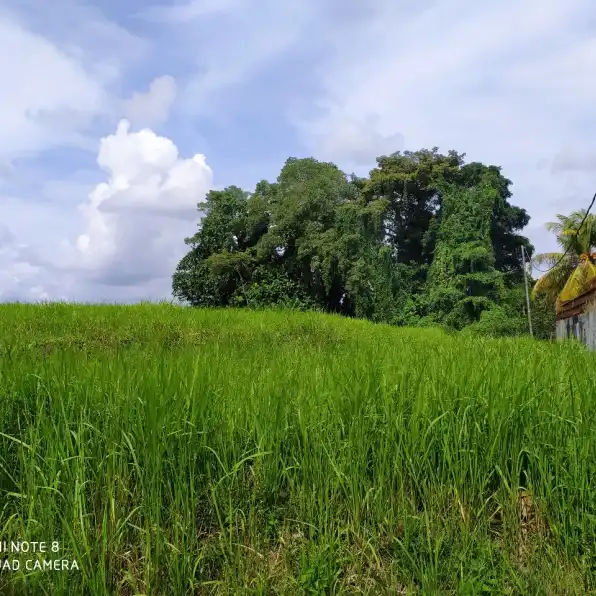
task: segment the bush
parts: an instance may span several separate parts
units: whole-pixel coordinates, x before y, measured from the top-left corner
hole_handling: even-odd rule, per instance
[[[474,335],[478,335],[494,337],[520,336],[528,333],[528,324],[526,319],[519,314],[514,313],[509,309],[498,306],[495,306],[482,312],[479,320],[465,328],[464,332]]]

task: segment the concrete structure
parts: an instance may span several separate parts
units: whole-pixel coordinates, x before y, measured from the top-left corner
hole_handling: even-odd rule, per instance
[[[575,339],[580,341],[590,349],[596,351],[596,279],[589,290],[574,299],[561,304],[561,308],[556,318],[556,337],[557,341],[562,341],[568,339]]]

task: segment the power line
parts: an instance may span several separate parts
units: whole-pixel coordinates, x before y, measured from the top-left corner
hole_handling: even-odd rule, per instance
[[[567,255],[571,247],[568,247],[555,264],[551,267],[545,271],[542,270],[535,266],[533,267],[542,273],[548,273],[559,265]],[[596,201],[596,193],[595,193],[589,206],[576,232],[578,235],[590,211]]]

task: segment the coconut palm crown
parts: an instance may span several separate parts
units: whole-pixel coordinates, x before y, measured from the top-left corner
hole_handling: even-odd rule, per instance
[[[592,214],[586,215],[586,209],[573,212],[568,216],[557,214],[557,221],[547,223],[546,228],[555,234],[562,252],[555,252],[538,254],[532,260],[534,265],[538,267],[545,265],[549,268],[536,283],[533,289],[533,295],[542,294],[555,302],[573,275],[573,285],[577,294],[591,282],[595,259],[594,250],[596,246],[596,216]],[[582,263],[587,263],[590,267],[577,267]],[[585,216],[585,221],[580,225]]]

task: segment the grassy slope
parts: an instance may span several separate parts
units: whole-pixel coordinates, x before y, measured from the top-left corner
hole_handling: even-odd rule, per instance
[[[594,356],[576,347],[520,341],[467,340],[431,330],[407,330],[321,315],[194,310],[165,306],[114,307],[0,305],[0,421],[0,488],[3,492],[2,539],[60,540],[62,558],[77,558],[81,572],[48,572],[30,576],[24,588],[22,573],[0,573],[5,594],[382,594],[386,593],[529,594],[589,593],[595,586],[596,470]]]

